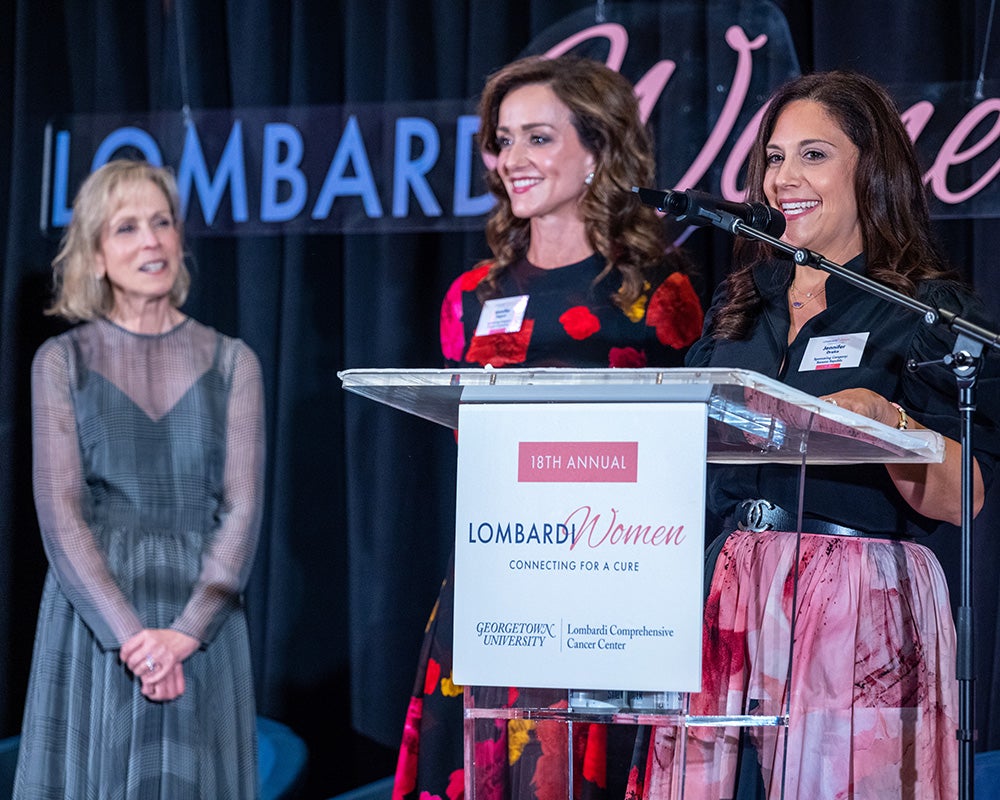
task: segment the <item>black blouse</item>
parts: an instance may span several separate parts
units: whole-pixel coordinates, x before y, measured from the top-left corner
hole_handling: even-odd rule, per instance
[[[827,308],[805,323],[789,346],[787,339],[790,323],[786,294],[793,271],[792,263],[774,261],[757,266],[752,274],[763,299],[763,310],[746,339],[736,341],[716,340],[705,334],[690,350],[686,359],[687,366],[732,367],[753,370],[817,397],[850,388],[866,387],[901,405],[915,420],[949,438],[960,440],[957,381],[949,368],[939,363],[912,372],[905,367],[909,359],[921,362],[937,360],[952,352],[956,336],[943,327],[927,325],[919,314],[886,301],[831,275],[826,285]],[[900,497],[882,464],[807,467],[803,512],[807,515],[869,532],[917,537],[932,532],[939,523],[915,512]],[[798,505],[798,466],[764,464],[755,466],[709,465],[708,509],[723,519],[745,498],[764,498],[793,511]],[[973,447],[985,481],[989,483],[1000,448],[1000,373],[997,356],[990,354],[979,373]],[[809,341],[820,336],[868,333],[859,366],[800,371]],[[964,288],[951,282],[935,281],[919,286],[918,299],[931,307],[946,309],[995,331],[978,299]],[[717,291],[706,320],[705,332],[725,297],[724,284]],[[855,272],[864,273],[864,259],[861,255],[845,266]]]

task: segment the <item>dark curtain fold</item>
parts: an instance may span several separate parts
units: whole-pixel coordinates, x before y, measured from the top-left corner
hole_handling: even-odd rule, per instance
[[[440,300],[453,278],[488,254],[481,233],[444,233],[206,236],[188,239],[194,283],[188,313],[248,342],[262,358],[266,384],[269,457],[264,530],[248,596],[260,712],[289,724],[306,738],[311,754],[310,796],[323,797],[391,772],[421,638],[452,544],[455,454],[452,431],[344,393],[336,374],[342,369],[436,367],[441,363],[437,331]],[[0,172],[7,200],[0,205],[0,591],[0,735],[14,733],[19,725],[44,566],[31,495],[28,373],[32,353],[60,325],[42,315],[58,233],[39,230],[41,159],[47,121],[70,114],[161,111],[423,101],[475,99],[488,73],[527,51],[548,28],[571,15],[639,4],[576,1],[335,0],[200,2],[189,0],[73,0],[66,2],[16,0],[0,9],[0,141]],[[891,85],[975,81],[983,54],[989,1],[897,0],[883,4],[850,0],[774,3],[788,23],[796,63],[762,66],[776,72],[852,66]],[[977,706],[980,749],[999,748],[1000,676],[996,676],[999,547],[994,532],[1000,511],[995,490],[977,528]],[[969,275],[1000,318],[1000,287],[996,262],[1000,221],[959,219],[936,222],[944,249]],[[706,230],[688,241],[701,270],[697,280],[706,300],[726,268],[729,241]],[[709,0],[684,34],[695,40],[719,36],[709,20],[761,4]],[[956,531],[933,541],[955,587],[958,574]],[[697,153],[719,110],[706,103],[703,139],[685,145]],[[658,135],[669,136],[670,108],[652,119]],[[1000,78],[996,53],[987,60],[987,78]],[[688,77],[710,88],[716,74]]]

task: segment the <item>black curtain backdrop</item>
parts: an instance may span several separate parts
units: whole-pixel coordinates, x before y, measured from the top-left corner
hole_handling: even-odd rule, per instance
[[[452,279],[487,254],[477,223],[436,230],[236,232],[209,229],[187,237],[194,282],[188,313],[248,342],[262,358],[266,384],[269,456],[264,529],[248,595],[260,712],[291,725],[308,743],[311,758],[308,796],[322,798],[391,773],[424,624],[433,603],[452,542],[455,444],[451,431],[344,393],[336,372],[348,368],[438,367],[437,329],[440,300]],[[42,314],[60,230],[40,227],[48,123],[74,115],[115,114],[126,124],[155,112],[334,106],[463,101],[469,114],[486,75],[506,62],[553,45],[551,30],[577,15],[582,19],[637,13],[652,3],[567,0],[332,0],[204,2],[193,0],[14,0],[0,5],[0,142],[0,177],[6,185],[0,215],[0,647],[0,736],[19,729],[44,564],[30,487],[29,365],[37,345],[62,327]],[[755,69],[767,86],[801,70],[855,67],[894,87],[976,82],[986,42],[989,0],[825,0],[660,2],[686,16],[687,47],[704,51],[703,68],[731,76],[732,64],[719,64],[720,19],[784,18],[788,35],[783,56]],[[1000,680],[995,669],[1000,588],[996,526],[1000,507],[995,490],[978,524],[976,543],[978,748],[1000,748]],[[940,219],[935,223],[945,251],[964,270],[1000,317],[999,214],[985,217]],[[723,234],[700,230],[688,240],[705,300],[726,269],[729,243]],[[957,532],[949,529],[933,539],[957,595]],[[720,110],[710,102],[695,110],[703,117],[693,150],[696,154]],[[986,61],[986,79],[1000,79],[999,44]],[[657,137],[670,137],[669,113],[652,117]],[[713,87],[715,75],[695,75],[682,63],[685,79]],[[678,29],[660,30],[665,54]],[[663,175],[665,188],[681,175]]]

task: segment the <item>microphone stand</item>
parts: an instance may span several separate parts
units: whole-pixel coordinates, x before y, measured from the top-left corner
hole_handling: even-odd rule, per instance
[[[960,599],[956,623],[957,646],[956,671],[959,687],[959,725],[956,733],[959,743],[959,800],[972,800],[974,779],[974,742],[976,738],[974,699],[975,666],[974,662],[972,584],[973,492],[972,416],[976,406],[976,378],[984,347],[997,348],[1000,334],[981,327],[945,309],[935,308],[829,261],[821,255],[803,248],[797,248],[751,226],[735,215],[716,208],[686,217],[692,224],[716,226],[733,234],[761,241],[790,256],[795,264],[821,269],[867,292],[921,314],[928,325],[944,325],[957,335],[955,351],[936,362],[908,363],[907,368],[914,371],[927,364],[942,363],[953,370],[959,391],[958,406],[961,425],[961,560]]]

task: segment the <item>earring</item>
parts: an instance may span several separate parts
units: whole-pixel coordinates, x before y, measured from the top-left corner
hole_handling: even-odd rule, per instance
[[[587,174],[584,180],[585,185],[591,185],[595,175],[596,174],[592,171]]]

